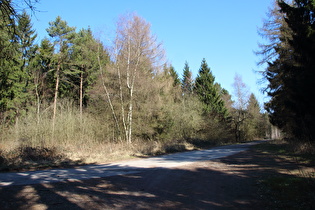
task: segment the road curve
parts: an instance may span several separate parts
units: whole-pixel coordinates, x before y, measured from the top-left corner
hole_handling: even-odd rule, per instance
[[[26,185],[35,184],[59,182],[66,181],[81,180],[106,177],[120,175],[137,173],[154,168],[173,168],[191,164],[196,162],[216,159],[226,157],[247,150],[250,146],[264,142],[262,141],[255,141],[246,143],[216,147],[206,150],[191,151],[148,158],[140,159],[129,161],[123,161],[109,164],[89,165],[66,169],[56,169],[36,171],[12,173],[0,173],[0,186]]]

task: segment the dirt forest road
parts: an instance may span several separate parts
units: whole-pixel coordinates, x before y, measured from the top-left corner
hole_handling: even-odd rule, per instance
[[[251,151],[250,146],[262,142],[258,141],[248,143],[217,147],[207,150],[187,152],[129,161],[124,161],[110,164],[82,166],[70,169],[58,169],[16,173],[0,173],[0,209],[255,209],[263,209],[257,185],[257,179],[266,168],[254,162],[261,156]]]

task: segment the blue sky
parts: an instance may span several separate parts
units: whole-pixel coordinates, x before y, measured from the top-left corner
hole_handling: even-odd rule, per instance
[[[258,70],[264,70],[255,64],[260,60],[253,52],[258,49],[258,42],[262,41],[257,32],[258,28],[262,26],[263,19],[266,18],[266,13],[274,0],[227,0],[223,1],[213,0],[92,0],[88,1],[84,0],[41,0],[36,6],[39,11],[32,18],[33,24],[38,34],[39,40],[48,37],[46,30],[48,26],[48,22],[53,21],[59,15],[62,19],[67,21],[69,26],[74,26],[78,29],[90,27],[94,33],[101,33],[104,40],[108,40],[112,39],[115,28],[115,23],[118,17],[127,12],[135,12],[151,23],[152,32],[157,35],[158,41],[162,41],[168,61],[172,64],[181,77],[185,61],[187,61],[195,78],[198,72],[202,59],[205,58],[215,77],[217,82],[219,83],[233,95],[232,84],[234,80],[235,73],[240,74],[244,82],[256,96],[261,104],[268,99],[259,91],[263,86],[258,84],[259,75],[253,71]]]

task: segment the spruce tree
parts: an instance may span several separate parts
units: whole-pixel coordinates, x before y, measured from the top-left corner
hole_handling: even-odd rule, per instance
[[[193,83],[192,72],[191,72],[187,61],[186,60],[185,65],[183,71],[182,86],[182,90],[184,95],[186,94],[190,95],[193,91],[194,84]]]
[[[247,111],[254,117],[256,118],[257,117],[260,115],[260,108],[259,103],[256,97],[252,92],[251,95],[250,95],[247,107]]]
[[[18,62],[19,60],[19,70],[20,74],[16,84],[19,86],[19,94],[17,94],[17,100],[20,104],[24,104],[24,109],[27,102],[30,102],[32,95],[31,91],[32,89],[33,82],[31,78],[32,72],[33,70],[30,64],[34,58],[37,49],[37,45],[35,45],[35,40],[37,36],[34,29],[32,29],[32,25],[31,20],[29,15],[25,11],[18,17],[17,32],[17,41],[19,45]]]
[[[14,92],[12,89],[14,82],[11,75],[14,73],[14,67],[17,61],[16,56],[18,52],[18,47],[16,37],[11,34],[15,29],[15,25],[8,23],[15,22],[12,18],[12,14],[4,14],[5,11],[1,10],[3,5],[1,3],[0,17],[1,15],[0,22],[0,119],[5,117],[5,113],[11,106],[10,102],[14,97]]]
[[[29,15],[24,11],[20,16],[19,14],[17,29],[17,38],[20,45],[20,50],[21,56],[20,61],[21,59],[21,67],[22,71],[27,71],[26,68],[30,61],[34,56],[36,49],[36,45],[35,47],[34,42],[37,36],[34,29],[32,29],[32,25],[31,20]]]
[[[169,68],[170,75],[171,75],[174,81],[173,85],[174,87],[180,85],[180,83],[181,83],[178,75],[173,66],[171,65]]]
[[[18,21],[11,26],[4,25],[12,20],[0,20],[0,25],[1,33],[0,31],[1,41],[0,74],[1,80],[0,82],[1,86],[0,90],[1,94],[0,99],[0,108],[2,113],[9,111],[7,114],[11,120],[18,116],[26,107],[31,97],[29,90],[30,83],[30,69],[28,66],[32,58],[34,57],[36,48],[34,42],[36,35],[31,23],[30,18],[24,11],[22,14],[17,16],[16,20]],[[12,27],[11,30],[7,27]],[[12,29],[14,32],[12,35]]]
[[[212,114],[219,115],[223,117],[225,117],[227,113],[227,110],[222,99],[221,98],[219,91],[216,86],[215,82],[215,78],[212,73],[205,59],[203,59],[201,63],[201,68],[200,66],[199,72],[195,81],[194,93],[197,94],[200,100],[204,105],[204,112],[207,114],[211,113]]]
[[[249,98],[248,104],[247,107],[248,118],[246,119],[247,131],[247,138],[250,139],[261,137],[261,133],[265,133],[260,131],[264,128],[261,128],[262,113],[261,115],[260,110],[260,108],[259,103],[257,99],[253,93],[252,93]]]

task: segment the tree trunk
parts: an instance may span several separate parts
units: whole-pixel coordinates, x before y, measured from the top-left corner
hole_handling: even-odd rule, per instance
[[[139,63],[140,61],[141,53],[140,49],[140,45],[139,44],[138,48],[136,56],[137,56],[137,61],[133,70],[133,72],[131,76],[130,71],[130,60],[129,62],[130,57],[128,55],[127,78],[127,87],[129,90],[129,99],[130,97],[129,104],[128,117],[127,119],[128,129],[126,130],[127,134],[126,133],[127,141],[130,145],[132,142],[132,130],[133,104],[133,98],[134,86],[137,72]],[[131,84],[130,81],[130,77],[132,76],[131,80]],[[127,52],[130,53],[130,52],[131,51]]]
[[[99,68],[102,81],[102,84],[106,95],[110,106],[115,123],[115,124],[117,128],[119,137],[120,137],[121,132],[117,117],[111,100],[107,87],[105,83],[105,79],[103,73],[103,71],[101,63],[99,54],[100,52],[99,45],[98,47],[98,52],[97,56],[98,60]]]
[[[39,124],[40,118],[40,98],[38,90],[38,81],[34,81],[35,83],[35,92],[36,98],[37,108],[36,112],[37,118],[37,124]]]
[[[129,104],[128,119],[128,138],[127,140],[130,145],[132,142],[131,138],[132,134],[132,122],[133,106],[133,88],[134,87],[130,88],[130,99]]]
[[[55,127],[56,116],[57,104],[57,99],[58,95],[59,83],[60,77],[59,73],[60,69],[60,62],[57,66],[56,75],[56,81],[55,92],[54,99],[53,110],[53,114],[52,131],[52,136],[54,139]]]
[[[119,67],[117,67],[119,81],[119,85],[120,99],[121,109],[122,121],[124,129],[125,136],[125,140],[128,141],[128,131],[125,118],[124,103],[123,97],[122,86],[121,75]]]
[[[80,77],[80,103],[79,101],[80,105],[80,122],[82,123],[83,105],[83,72],[81,72]]]

